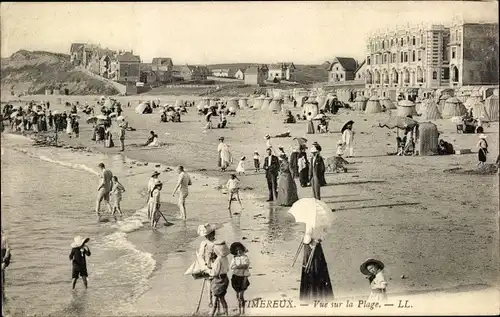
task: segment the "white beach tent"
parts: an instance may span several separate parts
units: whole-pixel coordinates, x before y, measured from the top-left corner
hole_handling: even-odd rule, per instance
[[[354,110],[363,111],[366,109],[366,105],[368,100],[368,98],[362,95],[360,95],[355,98],[354,106]]]
[[[485,109],[491,121],[498,121],[499,119],[499,96],[497,95],[492,95],[485,99]]]
[[[262,103],[261,110],[269,110],[271,101],[272,101],[272,98],[264,98],[263,102]]]
[[[466,114],[467,110],[463,104],[458,98],[454,97],[451,97],[446,100],[442,112],[442,117],[446,119],[448,119],[457,116],[462,116]]]
[[[437,105],[433,100],[429,99],[429,101],[425,103],[423,103],[422,110],[422,114],[421,118],[424,120],[435,120],[442,119],[442,117],[441,113],[440,113]]]
[[[248,108],[248,99],[246,98],[240,98],[238,101],[239,108],[244,109]]]
[[[401,100],[398,104],[398,110],[397,112],[398,116],[402,117],[411,116],[417,115],[416,108],[415,110],[415,105],[412,101],[408,100]]]
[[[138,114],[143,114],[145,109],[147,108],[147,104],[146,103],[142,103],[140,104],[135,108],[135,112]]]
[[[381,113],[382,111],[382,107],[379,101],[379,98],[375,96],[372,96],[368,101],[366,105],[365,112],[367,114],[377,113]]]

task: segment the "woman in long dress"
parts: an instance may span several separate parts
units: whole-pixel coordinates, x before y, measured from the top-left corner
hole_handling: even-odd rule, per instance
[[[71,116],[67,116],[66,121],[66,133],[71,136],[73,133],[72,119]]]
[[[334,299],[334,296],[332,286],[326,261],[322,248],[320,239],[314,237],[314,230],[311,228],[307,228],[303,239],[304,249],[304,253],[301,278],[300,287],[300,300],[323,300],[328,301]]]
[[[304,152],[300,152],[299,155],[298,163],[299,179],[301,187],[305,187],[308,186],[309,180],[309,162],[307,158],[307,154]]]
[[[290,155],[290,160],[289,164],[290,166],[290,170],[294,179],[299,177],[298,161],[299,155],[299,149],[298,147],[294,147],[292,152]]]
[[[105,147],[110,148],[114,147],[114,143],[112,137],[112,132],[109,126],[106,128],[105,135],[106,140],[105,143]]]
[[[224,143],[224,138],[219,138],[220,142],[218,146],[219,159],[221,170],[221,171],[225,171],[227,168],[231,163],[232,159],[230,151],[228,145]]]
[[[287,160],[286,155],[283,154],[279,157],[281,158],[279,179],[278,182],[278,195],[277,199],[280,206],[290,206],[298,200],[297,188],[293,177],[290,170],[289,164]]]
[[[487,135],[482,134],[479,136],[480,140],[477,145],[478,149],[479,147],[478,156],[478,164],[476,165],[480,166],[484,165],[487,159],[488,148],[488,144],[486,140]]]

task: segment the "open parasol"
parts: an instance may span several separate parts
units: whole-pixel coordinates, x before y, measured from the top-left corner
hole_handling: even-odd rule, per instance
[[[57,110],[56,110],[51,113],[54,115],[58,114],[61,112]]]
[[[350,120],[344,124],[341,130],[341,134],[342,133],[346,130],[348,126],[354,124],[354,121],[352,120]]]
[[[108,115],[110,116],[108,117],[113,118],[118,116],[118,113],[114,112],[113,112]]]
[[[95,123],[97,121],[97,117],[95,116],[91,116],[86,119],[86,123],[91,124],[91,123]]]
[[[296,137],[292,140],[294,140],[299,144],[297,145],[301,146],[306,144],[308,140],[306,138],[302,137]]]
[[[382,122],[379,122],[379,127],[385,127],[391,129],[397,128],[401,129],[412,128],[419,124],[418,123],[417,121],[407,117],[395,116],[390,116],[388,119]]]
[[[103,115],[98,115],[95,117],[99,120],[106,120],[109,118],[107,116]]]

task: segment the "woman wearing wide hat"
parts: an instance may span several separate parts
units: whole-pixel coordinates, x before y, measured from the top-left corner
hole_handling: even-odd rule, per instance
[[[214,245],[216,234],[216,230],[220,227],[214,224],[207,223],[198,226],[197,232],[199,236],[205,238],[200,244],[199,249],[197,253],[199,263],[204,266],[204,270],[208,275],[212,269],[212,265],[216,258],[216,255],[214,251]],[[210,302],[209,306],[212,307],[212,294],[210,290]]]
[[[72,249],[69,258],[72,262],[72,280],[73,278],[72,286],[73,290],[79,277],[82,277],[83,282],[86,289],[87,287],[87,279],[88,275],[86,261],[86,257],[91,255],[90,249],[86,245],[90,239],[88,238],[84,238],[80,236],[76,236],[71,244]]]
[[[321,239],[315,237],[315,234],[313,228],[307,228],[303,239],[304,249],[304,254],[302,266],[302,270],[300,288],[300,300],[333,300],[334,296],[330,279],[328,268],[321,244]]]
[[[345,151],[347,154],[346,158],[354,156],[353,155],[353,147],[354,143],[353,138],[354,140],[354,133],[352,130],[352,126],[353,128],[354,121],[350,120],[349,121],[345,123],[341,130],[342,135],[342,139]]]

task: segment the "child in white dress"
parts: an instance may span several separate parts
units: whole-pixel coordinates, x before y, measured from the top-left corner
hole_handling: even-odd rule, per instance
[[[337,146],[336,155],[340,157],[343,155],[344,149],[343,142],[344,141],[340,140],[337,142]]]
[[[382,271],[384,268],[384,264],[380,261],[373,259],[368,259],[360,266],[360,270],[362,274],[366,275],[370,283],[371,292],[367,302],[383,302],[387,300],[386,289],[388,284],[385,279]]]
[[[240,183],[239,179],[237,178],[235,174],[231,174],[230,178],[227,183],[226,186],[229,196],[229,203],[228,208],[230,216],[231,217],[232,217],[231,208],[231,204],[234,197],[236,198],[239,203],[241,208],[243,208],[242,205],[239,195]]]
[[[260,156],[258,152],[256,151],[255,151],[253,156],[255,172],[257,173],[260,172]]]
[[[244,155],[240,160],[236,169],[236,172],[239,174],[237,175],[245,174],[245,167],[244,165],[246,158]]]

